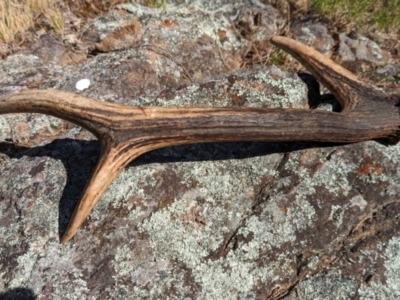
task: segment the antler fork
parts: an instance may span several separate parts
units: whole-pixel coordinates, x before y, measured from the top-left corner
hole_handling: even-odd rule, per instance
[[[359,81],[356,76],[316,51],[296,41],[282,37],[272,37],[271,42],[294,56],[322,83],[327,87],[341,104],[342,109],[340,113],[306,109],[231,108],[183,108],[133,107],[103,102],[66,92],[51,90],[26,90],[16,94],[6,96],[0,99],[0,114],[26,112],[44,113],[58,117],[80,125],[90,131],[99,139],[102,151],[96,168],[73,215],[61,242],[65,243],[73,237],[101,196],[122,168],[139,155],[152,150],[169,146],[206,142],[247,141],[310,141],[350,143],[373,139],[385,139],[395,143],[400,139],[400,115],[399,110],[400,96],[387,94],[373,86]]]

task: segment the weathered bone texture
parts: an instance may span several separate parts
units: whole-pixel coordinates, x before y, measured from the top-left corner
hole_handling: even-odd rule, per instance
[[[359,81],[356,76],[338,65],[318,52],[296,41],[283,37],[272,37],[271,42],[294,56],[322,83],[330,90],[343,107],[341,113],[304,109],[222,108],[182,108],[132,107],[98,101],[67,92],[51,90],[27,90],[0,99],[0,114],[8,113],[31,112],[49,114],[77,124],[92,132],[100,141],[102,149],[100,159],[76,209],[61,242],[65,243],[73,237],[101,196],[122,168],[139,155],[155,149],[176,145],[210,142],[245,141],[310,141],[344,143],[351,143],[374,139],[385,139],[393,143],[399,142],[400,134],[399,96],[388,95],[375,87]]]

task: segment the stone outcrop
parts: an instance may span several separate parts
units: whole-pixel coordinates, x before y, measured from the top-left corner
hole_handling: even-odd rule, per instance
[[[0,115],[0,298],[11,299],[59,299],[110,299],[276,299],[282,296],[286,299],[395,299],[400,297],[398,282],[400,267],[400,145],[386,146],[374,141],[350,145],[331,145],[312,143],[236,143],[204,144],[166,148],[146,154],[134,161],[120,173],[72,241],[64,245],[59,244],[60,235],[65,228],[99,155],[99,145],[90,133],[63,120],[36,114]],[[227,1],[177,1],[157,10],[135,4],[119,5],[95,21],[92,27],[84,32],[81,41],[46,49],[35,46],[0,61],[0,96],[27,88],[57,89],[75,92],[76,81],[88,78],[92,84],[80,94],[105,101],[138,106],[214,106],[307,107],[309,91],[298,74],[285,72],[274,66],[257,66],[241,69],[241,53],[249,43],[278,33],[287,20],[272,7],[255,1]],[[140,35],[129,37],[129,30],[118,36],[112,32],[127,22],[140,23]],[[330,41],[328,33],[319,25],[298,32],[320,32]],[[107,53],[101,53],[98,44],[108,36],[119,38],[108,38]],[[37,43],[47,43],[50,37],[42,37]]]

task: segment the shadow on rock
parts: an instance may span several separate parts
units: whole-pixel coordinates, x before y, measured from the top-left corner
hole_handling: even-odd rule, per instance
[[[12,144],[0,143],[0,151],[13,158],[20,158],[24,156],[46,157],[50,157],[61,161],[66,169],[67,177],[67,181],[61,198],[59,204],[59,233],[60,239],[66,228],[68,223],[88,181],[95,167],[100,154],[100,145],[98,141],[89,141],[66,139],[59,139],[45,145],[31,148],[16,148]],[[170,147],[149,152],[139,157],[130,163],[127,167],[133,167],[153,163],[187,162],[196,161],[211,161],[233,159],[242,159],[253,157],[262,156],[275,153],[284,153],[303,149],[331,145],[318,143],[280,143],[246,142],[216,143],[196,144]]]
[[[35,299],[35,294],[34,296],[33,290],[25,288],[16,288],[5,292],[0,293],[0,300],[31,300]]]

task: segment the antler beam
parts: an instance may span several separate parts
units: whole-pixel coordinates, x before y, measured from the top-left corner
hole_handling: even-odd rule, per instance
[[[94,206],[122,168],[135,158],[143,153],[156,149],[176,145],[209,142],[245,141],[309,141],[351,143],[373,139],[385,139],[395,144],[400,138],[400,130],[399,95],[388,95],[375,87],[359,81],[356,76],[316,51],[296,41],[282,37],[272,37],[271,42],[294,56],[321,82],[330,90],[343,107],[341,113],[304,109],[229,108],[184,108],[132,107],[104,102],[61,91],[49,90],[26,90],[16,94],[6,96],[0,99],[0,114],[28,112],[49,114],[70,121],[87,129],[99,139],[102,151],[96,168],[73,215],[61,242],[65,243],[73,237]]]

